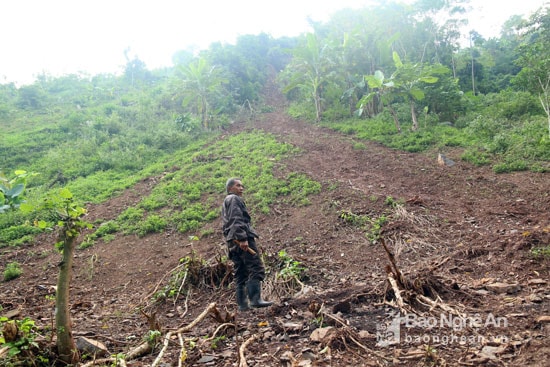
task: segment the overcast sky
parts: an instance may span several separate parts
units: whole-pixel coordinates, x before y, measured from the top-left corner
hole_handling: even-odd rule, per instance
[[[176,51],[192,47],[207,48],[212,41],[233,42],[238,35],[266,32],[274,37],[293,36],[309,31],[306,20],[308,16],[315,20],[326,21],[334,11],[345,7],[360,8],[368,4],[369,0],[178,0],[158,0],[152,1],[132,0],[1,0],[0,8],[0,83],[15,82],[19,85],[32,82],[35,76],[43,72],[56,76],[79,72],[90,74],[120,72],[125,64],[124,50],[129,47],[131,59],[136,55],[150,69],[172,65],[172,56]],[[524,0],[511,2],[500,0],[471,0],[471,4],[477,9],[470,19],[470,28],[476,30],[486,37],[498,36],[502,23],[514,14],[528,14],[542,6],[546,0]]]

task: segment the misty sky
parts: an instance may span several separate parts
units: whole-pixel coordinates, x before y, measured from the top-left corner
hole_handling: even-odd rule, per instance
[[[45,72],[55,76],[71,73],[84,72],[88,74],[107,73],[119,73],[125,65],[124,49],[130,48],[129,56],[141,59],[149,69],[172,65],[172,56],[176,51],[188,48],[206,48],[214,41],[233,42],[238,35],[266,32],[274,37],[293,36],[309,31],[306,20],[308,16],[315,20],[326,21],[334,11],[344,7],[360,8],[368,4],[370,0],[279,0],[273,1],[251,0],[208,0],[200,1],[172,0],[141,1],[137,0],[7,0],[0,3],[0,30],[1,44],[0,67],[0,83],[13,82],[19,84],[32,82],[35,75]],[[545,0],[526,0],[511,2],[499,0],[472,0],[471,4],[478,9],[470,18],[470,28],[476,30],[486,37],[498,36],[502,23],[514,14],[528,14],[542,6]]]

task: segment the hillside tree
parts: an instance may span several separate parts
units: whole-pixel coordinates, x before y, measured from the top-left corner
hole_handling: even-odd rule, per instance
[[[519,56],[516,62],[522,69],[514,80],[514,83],[537,95],[542,106],[547,116],[548,122],[548,132],[550,138],[550,7],[541,8],[524,24],[523,29],[525,33],[523,41],[518,49]]]
[[[79,362],[80,358],[73,336],[69,302],[70,286],[76,241],[83,228],[91,228],[91,225],[82,219],[87,210],[76,203],[72,194],[68,189],[64,188],[55,193],[48,195],[39,208],[28,203],[20,208],[24,211],[31,212],[38,210],[42,213],[48,213],[49,221],[39,220],[35,224],[44,230],[57,228],[59,236],[55,247],[62,252],[62,260],[59,266],[59,272],[56,290],[55,322],[57,339],[56,343],[59,358],[68,365],[73,365]]]
[[[401,128],[395,112],[391,106],[391,102],[398,98],[404,98],[408,103],[410,108],[412,123],[412,130],[416,131],[418,128],[417,116],[414,103],[425,99],[424,85],[436,83],[439,78],[435,75],[448,73],[448,68],[438,64],[431,65],[427,64],[407,62],[403,63],[397,52],[392,52],[396,70],[386,79],[382,71],[378,71],[373,75],[368,75],[364,77],[373,91],[366,95],[358,102],[359,109],[357,114],[361,115],[361,109],[375,96],[380,96],[381,101],[386,103],[394,119],[397,131],[400,132]]]
[[[331,49],[328,43],[322,43],[316,35],[312,33],[308,33],[305,37],[303,43],[292,50],[293,59],[286,69],[290,74],[290,80],[287,86],[282,90],[285,94],[296,88],[301,90],[313,101],[315,109],[315,118],[317,122],[321,121],[323,112],[322,97],[322,92],[323,86],[329,82],[329,78],[332,70],[333,64]]]
[[[187,65],[181,65],[177,67],[178,71],[182,78],[181,91],[183,95],[182,106],[189,108],[200,116],[201,123],[204,128],[208,130],[211,112],[211,109],[215,104],[216,99],[221,95],[227,80],[224,76],[220,67],[216,65],[211,66],[205,57],[201,57]]]

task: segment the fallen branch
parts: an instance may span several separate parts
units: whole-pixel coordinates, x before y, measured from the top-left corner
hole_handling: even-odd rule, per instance
[[[102,365],[116,362],[118,365],[123,366],[125,361],[132,360],[149,353],[153,350],[152,344],[148,342],[144,342],[128,352],[124,360],[113,357],[94,360],[83,365],[80,367],[90,367],[96,365]],[[151,366],[156,366],[160,361],[168,346],[170,338],[173,334],[179,334],[188,331],[205,318],[208,314],[216,305],[216,303],[211,303],[196,319],[186,326],[180,328],[175,331],[171,331],[166,334],[164,338],[163,348]]]
[[[444,303],[443,303],[440,298],[441,303],[434,301],[431,299],[425,296],[419,294],[415,296],[419,302],[422,302],[430,306],[430,311],[436,308],[439,308],[447,313],[455,315],[463,319],[463,315],[459,312],[453,308]]]
[[[125,360],[132,360],[144,355],[147,354],[151,353],[153,349],[153,346],[147,341],[139,345],[135,348],[130,351],[126,356]]]
[[[212,309],[216,307],[216,303],[211,303],[196,319],[186,326],[180,328],[175,331],[170,331],[166,334],[164,338],[163,347],[159,353],[159,354],[151,366],[152,367],[157,366],[160,362],[166,350],[167,350],[170,339],[173,334],[179,334],[190,330],[206,317],[210,313]]]
[[[0,348],[0,357],[2,357],[2,358],[8,353],[9,349],[9,347],[5,346],[7,347]]]
[[[219,325],[215,331],[214,332],[212,336],[204,340],[203,342],[207,342],[213,340],[216,336],[219,331],[223,328],[228,327],[232,327],[236,328],[236,325],[233,323],[224,323],[220,325]]]
[[[393,359],[393,357],[389,357],[375,351],[369,348],[358,342],[355,338],[350,335],[347,336],[359,347],[368,353],[370,353],[378,357],[388,361],[392,361]]]
[[[187,277],[188,271],[185,271],[184,277],[179,288],[177,293],[176,294],[174,298],[174,306],[176,305],[178,298],[185,283]]]
[[[80,367],[88,367],[96,365],[102,365],[114,363],[118,366],[125,366],[125,361],[135,359],[143,355],[150,353],[153,349],[149,342],[144,342],[133,349],[128,353],[126,355],[124,359],[117,357],[112,357],[94,360],[87,363]]]
[[[185,347],[185,343],[183,337],[181,333],[178,333],[178,338],[180,345],[180,352],[178,360],[178,367],[182,367],[187,357],[187,353]]]
[[[179,305],[177,308],[176,308],[179,314],[180,318],[182,318],[187,314],[188,310],[188,300],[190,297],[192,293],[191,289],[188,290],[184,303],[185,309],[180,312],[181,308]]]
[[[248,339],[243,343],[242,344],[239,349],[239,367],[248,367],[244,354],[244,352],[247,346],[259,337],[258,336],[257,334],[255,334],[253,336]]]

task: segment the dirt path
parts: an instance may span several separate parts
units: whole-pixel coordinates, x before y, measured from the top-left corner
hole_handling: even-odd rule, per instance
[[[261,115],[257,122],[235,124],[232,130],[261,129],[300,148],[302,153],[284,163],[277,173],[285,177],[292,172],[305,173],[322,184],[323,190],[308,206],[296,207],[278,201],[270,215],[255,218],[264,251],[273,254],[283,249],[308,268],[307,292],[295,297],[280,298],[274,289],[268,287],[266,294],[278,304],[274,307],[237,317],[236,321],[242,328],[237,339],[220,340],[217,349],[201,348],[188,358],[189,365],[209,365],[199,360],[211,360],[217,366],[236,366],[236,346],[255,333],[261,340],[248,347],[249,366],[360,366],[393,365],[414,366],[432,363],[453,366],[461,363],[505,365],[542,366],[550,359],[549,324],[536,319],[550,315],[549,261],[533,258],[530,248],[550,245],[550,180],[548,174],[520,173],[496,175],[487,168],[475,168],[462,162],[450,152],[456,164],[451,167],[438,166],[435,154],[412,154],[390,150],[377,144],[363,142],[365,149],[355,149],[352,138],[274,112]],[[219,221],[209,224],[216,233],[197,242],[175,233],[153,235],[140,239],[132,236],[118,238],[109,243],[100,243],[77,254],[72,294],[75,333],[104,342],[112,352],[124,351],[138,344],[148,325],[136,308],[143,306],[180,259],[194,251],[211,260],[219,253]],[[401,338],[399,343],[389,346],[378,346],[376,336],[381,326],[391,322],[393,308],[384,303],[384,295],[389,295],[386,270],[389,258],[379,242],[370,242],[364,229],[342,218],[342,213],[372,218],[389,217],[381,233],[407,279],[422,281],[438,291],[439,301],[467,314],[491,314],[509,321],[504,330],[461,330],[461,335],[503,333],[507,340],[490,344],[429,343]],[[32,317],[46,329],[52,322],[53,306],[49,298],[56,282],[58,254],[53,253],[50,240],[15,251],[2,250],[2,265],[13,260],[23,264],[25,276],[0,286],[3,311],[20,309],[20,314]],[[195,293],[185,303],[165,304],[155,310],[164,329],[188,323],[212,301],[233,312],[232,288],[223,291]],[[152,178],[107,203],[89,208],[93,218],[113,218],[151,189],[156,181]],[[339,327],[339,332],[320,341],[312,341],[310,337],[318,322]],[[212,335],[217,325],[211,321],[186,337]],[[333,320],[319,320],[316,304],[348,325],[344,327]],[[177,361],[178,347],[175,341],[164,360]],[[149,356],[127,365],[149,366],[155,356]],[[419,327],[410,330],[410,337],[421,335],[427,331]],[[390,205],[392,201],[404,204],[397,214]],[[510,289],[495,288],[497,283],[506,283]],[[349,335],[362,339],[357,340],[364,348],[353,342]],[[379,355],[394,357],[392,363]],[[419,310],[428,311],[417,304]]]

